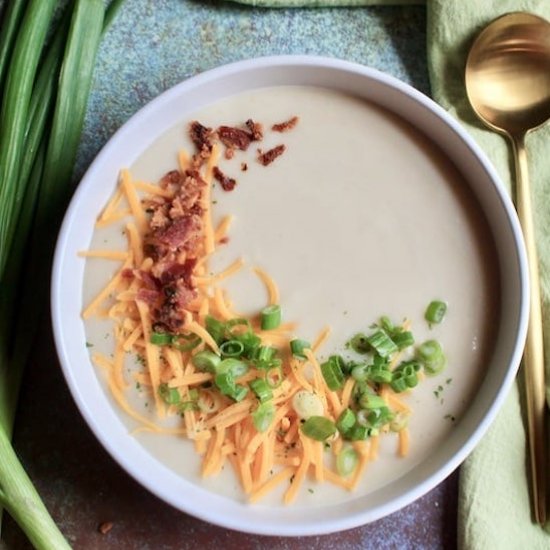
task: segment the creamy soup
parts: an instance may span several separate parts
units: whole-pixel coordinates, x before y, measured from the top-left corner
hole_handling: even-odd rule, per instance
[[[484,219],[459,173],[431,141],[394,115],[374,105],[339,92],[321,88],[289,86],[257,90],[225,99],[193,115],[205,126],[240,125],[250,118],[263,123],[266,130],[262,150],[284,143],[287,151],[266,168],[257,162],[254,142],[247,152],[237,151],[233,160],[221,159],[220,168],[239,183],[230,193],[215,185],[213,192],[214,225],[229,213],[235,217],[229,232],[229,242],[218,249],[209,267],[216,273],[238,258],[246,260],[245,268],[222,283],[239,313],[254,315],[266,304],[266,290],[250,268],[258,266],[268,271],[279,286],[284,320],[300,323],[295,335],[310,340],[327,324],[333,329],[329,340],[319,352],[320,360],[335,352],[350,355],[344,346],[351,336],[386,315],[398,322],[410,318],[417,343],[434,338],[441,342],[449,364],[441,374],[423,380],[404,400],[412,407],[410,452],[406,458],[396,457],[397,435],[382,436],[378,460],[369,464],[357,491],[351,494],[328,483],[307,482],[294,505],[309,506],[342,501],[374,491],[405,474],[441,444],[459,421],[480,384],[491,348],[497,308],[498,284],[495,255]],[[135,437],[161,462],[193,482],[239,500],[246,500],[231,468],[225,468],[217,478],[200,478],[200,459],[189,442],[179,437],[139,432],[128,437]],[[136,179],[154,182],[176,166],[179,149],[193,150],[183,119],[145,151],[130,169]],[[119,265],[101,259],[88,259],[83,300],[88,304]],[[87,320],[87,333],[91,351],[113,352],[109,321]],[[96,230],[91,248],[123,250],[127,244],[120,225]],[[443,323],[430,328],[424,318],[425,306],[436,298],[448,303],[448,311]],[[147,392],[132,390],[130,399],[141,413],[147,415],[153,407]],[[282,134],[269,131],[270,126],[296,115],[300,117],[296,128]],[[261,503],[281,504],[282,486]],[[137,424],[121,411],[120,419],[131,431]],[[247,162],[248,170],[241,171],[241,162]],[[134,357],[128,356],[129,371]]]

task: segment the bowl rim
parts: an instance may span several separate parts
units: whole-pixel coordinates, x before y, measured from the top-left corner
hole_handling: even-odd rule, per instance
[[[352,528],[377,520],[411,503],[432,489],[454,471],[472,451],[494,420],[512,386],[520,361],[527,330],[528,306],[528,285],[526,252],[517,215],[510,198],[494,167],[470,134],[448,113],[434,101],[411,86],[388,74],[360,64],[339,59],[305,55],[282,55],[256,58],[235,62],[212,69],[183,81],[159,95],[139,110],[115,132],[90,165],[76,191],[66,212],[56,245],[51,284],[51,312],[55,344],[64,376],[77,407],[98,440],[120,466],[149,491],[173,506],[200,519],[225,527],[255,534],[297,536],[324,534]],[[384,85],[411,99],[432,113],[460,139],[479,163],[493,185],[512,233],[515,249],[518,259],[520,288],[517,336],[508,367],[494,398],[485,411],[479,424],[449,460],[411,488],[385,504],[367,512],[354,513],[342,518],[325,518],[322,523],[313,521],[283,525],[276,523],[259,525],[248,517],[244,505],[240,517],[220,515],[215,506],[199,509],[181,501],[175,501],[173,496],[155,484],[148,474],[137,470],[130,459],[119,451],[116,444],[107,437],[88,406],[71,367],[70,354],[63,334],[64,318],[61,304],[63,295],[62,280],[64,266],[63,257],[71,227],[83,190],[91,185],[93,174],[113,148],[130,133],[138,122],[152,113],[161,105],[206,83],[223,79],[248,71],[284,69],[289,67],[320,68],[350,73]]]

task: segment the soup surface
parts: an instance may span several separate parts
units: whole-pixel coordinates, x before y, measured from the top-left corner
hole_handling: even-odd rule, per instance
[[[399,477],[430,455],[459,421],[484,375],[484,365],[491,350],[498,292],[494,253],[485,221],[459,173],[429,140],[395,115],[363,100],[323,88],[285,86],[258,90],[228,98],[194,114],[191,119],[180,120],[150,146],[129,169],[136,180],[156,182],[168,171],[176,168],[179,150],[193,151],[187,132],[188,123],[194,119],[214,128],[222,124],[240,127],[249,117],[265,125],[263,151],[283,143],[287,151],[267,167],[257,162],[254,142],[247,152],[236,151],[234,158],[220,160],[220,169],[238,181],[231,193],[213,186],[213,226],[229,213],[234,216],[227,243],[217,250],[209,265],[212,272],[221,271],[237,258],[244,258],[245,268],[220,284],[230,295],[236,311],[253,316],[266,304],[266,290],[251,268],[259,265],[278,283],[284,320],[297,322],[296,336],[312,341],[327,324],[332,330],[330,338],[319,353],[320,360],[335,352],[350,355],[344,344],[358,331],[365,331],[384,314],[397,322],[409,319],[417,342],[436,338],[446,351],[447,367],[440,375],[424,379],[404,400],[414,409],[410,420],[411,448],[407,458],[396,457],[397,435],[382,436],[378,460],[370,462],[356,493],[349,493],[328,483],[320,485],[307,481],[310,491],[302,489],[295,505],[309,506],[346,500],[373,491]],[[191,443],[180,437],[132,431],[138,424],[120,410],[120,420],[158,461],[194,482],[235,499],[246,500],[230,467],[223,470],[218,477],[201,479],[200,460]],[[84,290],[84,305],[90,302],[121,264],[91,257],[87,262]],[[94,318],[85,322],[91,352],[112,353],[111,322]],[[124,221],[95,231],[91,249],[125,250]],[[130,400],[140,413],[155,418],[150,395],[134,389],[130,374],[136,357],[127,356]],[[442,324],[429,327],[423,316],[427,305],[436,298],[449,304]],[[286,133],[269,132],[272,125],[297,115],[300,119],[296,127]],[[280,505],[282,488],[261,502]],[[97,376],[105,383],[100,369]]]

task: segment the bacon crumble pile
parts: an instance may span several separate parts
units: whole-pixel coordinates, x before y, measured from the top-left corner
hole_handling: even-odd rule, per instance
[[[216,130],[204,126],[195,120],[189,125],[189,136],[196,149],[188,169],[184,172],[174,170],[167,173],[160,181],[160,187],[167,192],[166,196],[158,196],[143,201],[149,215],[149,230],[144,241],[144,251],[154,262],[150,273],[140,270],[127,270],[124,276],[140,278],[142,284],[138,298],[149,305],[155,331],[177,333],[184,324],[184,313],[187,307],[198,295],[192,276],[200,254],[203,235],[203,214],[202,197],[207,184],[199,172],[211,155],[214,144],[217,140],[225,146],[225,159],[233,159],[236,150],[247,151],[252,142],[261,142],[264,136],[261,124],[248,119],[242,129],[223,125]],[[285,152],[286,146],[281,144],[265,152],[258,149],[258,161],[265,167]],[[213,175],[224,191],[232,191],[238,182],[225,174],[216,165],[213,169]],[[299,118],[295,116],[287,121],[271,126],[274,132],[284,132],[294,128]],[[247,163],[241,162],[241,172],[248,169]]]

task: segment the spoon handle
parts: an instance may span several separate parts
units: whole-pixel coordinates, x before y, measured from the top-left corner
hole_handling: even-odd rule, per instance
[[[516,170],[516,205],[519,219],[523,230],[528,258],[530,290],[530,311],[526,344],[523,357],[523,366],[525,383],[532,491],[535,520],[542,525],[546,520],[546,474],[547,462],[545,384],[545,370],[538,258],[536,246],[532,207],[531,190],[528,174],[527,155],[525,145],[525,135],[519,135],[512,138]]]

